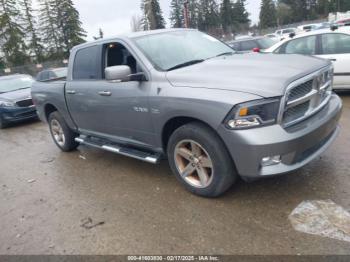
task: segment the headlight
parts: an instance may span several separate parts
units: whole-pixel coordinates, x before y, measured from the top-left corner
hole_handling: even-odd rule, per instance
[[[14,102],[6,101],[0,101],[0,107],[11,107],[15,106],[15,103]]]
[[[277,121],[278,114],[280,106],[280,100],[278,97],[273,99],[268,99],[258,100],[246,103],[240,104],[234,107],[225,120],[225,124],[227,128],[232,129],[244,129],[263,126],[275,124]]]

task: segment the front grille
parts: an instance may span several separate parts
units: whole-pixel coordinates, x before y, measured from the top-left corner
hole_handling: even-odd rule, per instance
[[[282,122],[283,127],[287,127],[300,122],[317,112],[327,104],[332,93],[333,71],[332,67],[327,69],[324,69],[303,78],[292,84],[287,90],[285,97],[285,103],[281,112]]]
[[[33,103],[32,99],[27,99],[25,100],[17,101],[16,104],[18,107],[29,107],[33,105]]]
[[[310,80],[296,87],[291,90],[288,96],[288,100],[290,101],[298,99],[306,95],[312,91],[313,87],[313,80]]]
[[[309,109],[310,105],[310,101],[308,101],[304,103],[291,108],[286,110],[284,114],[283,121],[285,123],[289,123],[297,119],[305,116]]]

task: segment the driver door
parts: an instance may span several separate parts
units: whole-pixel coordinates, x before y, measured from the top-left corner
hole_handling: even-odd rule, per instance
[[[132,67],[131,71],[135,74],[137,70],[142,70],[134,57],[124,45],[120,43],[111,43],[99,47],[94,50],[80,50],[76,55],[73,71],[73,81],[67,82],[67,102],[71,115],[82,133],[99,137],[103,137],[118,142],[122,142],[136,144],[148,145],[153,143],[153,129],[148,102],[148,95],[151,87],[150,82],[145,81],[143,82],[133,81],[123,82],[107,81],[104,77],[104,70],[107,66],[126,65]],[[86,61],[91,55],[92,59]],[[94,71],[90,67],[96,68]],[[95,74],[92,72],[101,72]],[[95,56],[93,52],[97,52]]]

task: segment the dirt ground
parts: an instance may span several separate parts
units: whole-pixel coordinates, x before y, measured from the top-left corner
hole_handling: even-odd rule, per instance
[[[344,111],[341,121],[341,132],[335,143],[319,158],[299,171],[284,176],[271,178],[251,183],[240,181],[223,197],[211,200],[194,196],[184,190],[171,173],[166,161],[156,166],[114,154],[82,146],[75,153],[61,153],[53,143],[45,124],[38,122],[25,123],[0,131],[0,254],[205,254],[303,254],[350,254],[350,243],[295,231],[288,219],[289,214],[304,200],[331,200],[350,211],[350,94],[341,94],[344,101]]]

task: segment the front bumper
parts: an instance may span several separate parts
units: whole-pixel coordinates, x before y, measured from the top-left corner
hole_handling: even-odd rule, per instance
[[[342,103],[340,98],[334,94],[331,98],[329,103],[319,112],[313,116],[296,125],[285,129],[281,125],[276,125],[245,130],[229,130],[222,126],[217,130],[224,141],[235,163],[238,172],[242,177],[255,178],[286,173],[296,170],[309,163],[327,149],[329,145],[333,142],[339,132],[338,122],[342,111]],[[281,163],[269,166],[261,166],[262,158],[281,155]]]
[[[0,113],[2,118],[4,122],[9,123],[21,121],[29,119],[37,118],[38,117],[37,115],[36,108],[33,106],[29,107],[25,107],[25,108],[18,107],[0,108]]]

